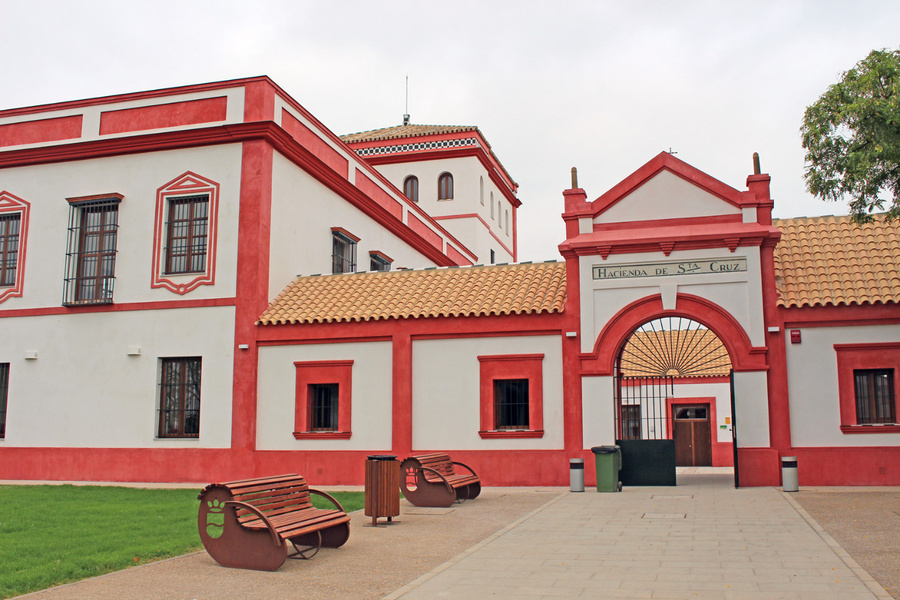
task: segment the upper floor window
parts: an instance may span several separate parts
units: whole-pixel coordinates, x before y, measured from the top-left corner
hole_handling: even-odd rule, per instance
[[[333,245],[332,260],[332,273],[334,274],[355,272],[356,268],[357,246],[359,239],[340,228],[332,228]]]
[[[165,254],[165,274],[199,273],[204,271],[206,266],[208,233],[209,198],[207,194],[182,197],[172,197],[168,199],[168,220],[166,226],[167,236]]]
[[[391,269],[392,260],[381,252],[377,251],[372,251],[370,254],[370,271],[390,271]]]
[[[152,288],[164,288],[174,293],[184,295],[202,285],[211,285],[215,284],[219,184],[195,173],[188,171],[158,189],[156,203],[154,229]]]
[[[21,213],[10,213],[8,214],[0,214],[0,287],[9,287],[15,285],[18,262]]]
[[[505,231],[508,236],[510,232],[510,220],[508,208],[505,212]]]
[[[201,380],[201,357],[189,357],[185,358],[161,358],[160,378],[158,438],[188,438],[199,437],[199,427]]]
[[[493,197],[493,192],[491,192],[490,195],[490,215],[492,219],[495,219],[495,207]]]
[[[70,305],[112,303],[115,278],[115,262],[117,250],[118,217],[118,206],[123,197],[119,193],[96,197],[69,199],[70,205],[63,304]]]
[[[479,194],[481,206],[485,204],[484,193],[484,182],[483,177],[480,177],[479,186]]]
[[[896,423],[894,388],[894,376],[893,369],[863,369],[854,371],[854,380],[857,420],[857,424],[869,424]]]
[[[12,297],[22,296],[24,263],[26,240],[28,228],[29,203],[3,190],[0,194],[0,302]]]
[[[454,198],[453,181],[453,177],[450,173],[446,173],[441,174],[438,181],[438,200],[448,200]]]
[[[418,202],[418,193],[419,183],[417,177],[412,175],[407,177],[404,181],[404,195],[409,199],[414,202]]]

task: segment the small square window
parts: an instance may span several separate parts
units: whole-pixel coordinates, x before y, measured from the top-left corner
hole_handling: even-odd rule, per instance
[[[379,253],[372,252],[374,253],[370,253],[370,271],[376,272],[385,271],[391,271],[391,260]]]
[[[862,370],[854,370],[854,383],[857,418],[857,424],[873,424],[896,423],[894,388],[894,376],[893,369],[866,369]]]
[[[479,436],[483,438],[543,438],[543,387],[542,370],[543,354],[519,354],[511,355],[477,356],[480,366],[480,425]]]
[[[293,435],[295,439],[349,439],[351,435],[351,418],[352,360],[295,362],[296,391],[295,400],[295,418]]]
[[[186,357],[184,358],[163,358],[160,365],[158,438],[199,438],[199,427],[201,380],[201,357]]]
[[[358,238],[357,240],[344,232],[332,229],[333,241],[332,261],[333,265],[332,273],[335,274],[356,272],[356,255]]]
[[[494,404],[495,430],[501,431],[506,430],[527,430],[529,426],[529,379],[499,379],[494,381]]]

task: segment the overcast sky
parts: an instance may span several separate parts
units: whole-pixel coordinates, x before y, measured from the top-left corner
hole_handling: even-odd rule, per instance
[[[799,129],[805,107],[873,48],[900,47],[900,1],[778,1],[458,1],[152,0],[0,0],[0,109],[261,75],[267,75],[338,135],[399,124],[405,109],[405,77],[409,77],[409,111],[413,123],[477,125],[519,186],[519,260],[557,259],[557,247],[564,239],[562,191],[570,185],[570,167],[578,167],[579,184],[593,200],[663,150],[673,150],[677,157],[740,190],[752,170],[752,152],[760,152],[763,172],[771,174],[776,217],[847,213],[846,205],[816,201],[805,191]]]

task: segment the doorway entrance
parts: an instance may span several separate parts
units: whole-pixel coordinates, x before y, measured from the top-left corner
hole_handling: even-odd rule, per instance
[[[672,408],[673,416],[673,436],[675,444],[675,454],[676,466],[712,466],[711,426],[709,404],[673,404]]]

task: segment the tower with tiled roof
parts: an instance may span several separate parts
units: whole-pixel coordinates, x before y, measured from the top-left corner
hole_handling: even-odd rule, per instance
[[[518,186],[493,152],[490,145],[477,127],[469,126],[409,124],[407,114],[402,125],[344,135],[341,139],[354,151],[372,165],[386,178],[477,255],[479,262],[485,264],[515,262],[517,255],[517,210],[521,203],[516,195]]]

